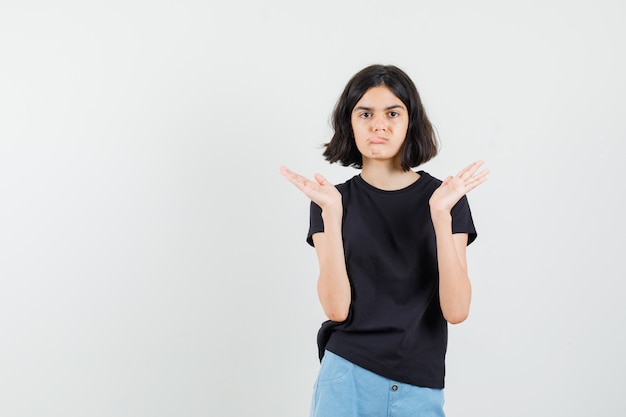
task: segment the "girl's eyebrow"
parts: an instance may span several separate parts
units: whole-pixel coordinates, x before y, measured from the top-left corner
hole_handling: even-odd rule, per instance
[[[397,104],[386,107],[384,110],[386,110],[384,111],[395,109],[404,109],[404,106]],[[374,110],[373,108],[364,106],[359,106],[354,109],[355,110],[359,110],[370,111]]]

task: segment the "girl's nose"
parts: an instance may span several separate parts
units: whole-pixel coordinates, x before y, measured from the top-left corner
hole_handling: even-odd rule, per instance
[[[387,122],[384,117],[378,116],[379,117],[374,117],[372,120],[372,127],[375,132],[378,131],[386,131],[387,126]]]

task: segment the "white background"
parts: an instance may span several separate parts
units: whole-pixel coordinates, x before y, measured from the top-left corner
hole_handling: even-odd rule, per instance
[[[414,80],[442,142],[440,155],[422,168],[441,178],[482,157],[492,172],[489,181],[469,196],[480,238],[467,251],[475,295],[469,321],[450,329],[446,399],[448,417],[624,415],[625,335],[624,209],[625,188],[622,173],[626,132],[625,6],[619,0],[581,1],[240,1],[1,1],[0,14],[0,416],[305,416],[318,366],[315,336],[323,317],[315,292],[317,261],[304,239],[308,225],[308,201],[277,173],[281,163],[309,176],[318,171],[339,183],[359,172],[324,162],[320,145],[330,137],[329,115],[347,80],[364,66],[375,63],[400,65]]]

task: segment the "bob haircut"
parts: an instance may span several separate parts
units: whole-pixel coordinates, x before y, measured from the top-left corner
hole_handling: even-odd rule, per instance
[[[438,151],[438,141],[434,130],[422,105],[419,94],[414,84],[407,74],[397,67],[390,65],[373,65],[365,68],[353,76],[346,86],[335,107],[332,117],[332,125],[334,134],[329,143],[325,143],[324,157],[331,163],[338,162],[345,166],[350,166],[360,169],[363,163],[362,156],[356,145],[351,122],[352,112],[356,104],[370,88],[378,86],[385,86],[402,101],[407,108],[409,119],[406,137],[400,149],[401,165],[405,172],[426,162],[436,156]]]

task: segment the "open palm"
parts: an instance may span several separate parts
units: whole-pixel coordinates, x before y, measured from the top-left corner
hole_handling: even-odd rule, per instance
[[[429,203],[432,211],[443,212],[449,212],[452,208],[461,198],[486,180],[489,172],[487,169],[477,172],[479,168],[483,165],[484,161],[476,161],[462,170],[455,176],[451,176],[447,177],[431,196]]]
[[[324,210],[331,208],[341,208],[342,201],[341,199],[341,195],[334,185],[330,183],[320,174],[315,174],[314,181],[296,173],[281,165],[280,170],[281,174],[301,191],[312,201],[319,205]]]

